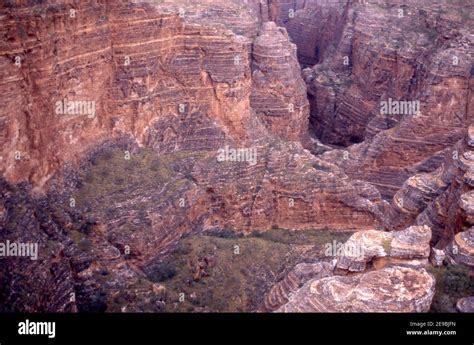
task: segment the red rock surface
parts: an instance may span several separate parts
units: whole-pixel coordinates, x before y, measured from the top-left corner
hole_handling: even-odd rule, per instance
[[[301,263],[297,265],[279,282],[273,286],[266,296],[265,301],[265,309],[268,311],[273,311],[286,304],[293,293],[303,286],[306,282],[315,278],[320,278],[332,275],[332,265],[324,262],[318,262],[316,263]]]
[[[253,57],[252,71],[253,84],[250,102],[252,108],[270,131],[287,140],[307,143],[308,137],[308,128],[309,106],[306,94],[306,86],[300,75],[300,68],[296,56],[296,46],[290,43],[285,29],[277,27],[274,22],[265,22],[253,45],[252,57]]]
[[[330,152],[328,158],[341,163],[345,171],[352,177],[369,181],[378,187],[385,196],[392,196],[409,176],[420,171],[432,171],[438,167],[443,150],[450,147],[463,136],[464,130],[473,119],[471,66],[473,51],[472,37],[467,28],[472,26],[472,20],[460,3],[453,3],[449,6],[432,6],[431,2],[421,1],[402,9],[395,4],[391,5],[351,3],[346,9],[347,19],[340,40],[335,42],[336,48],[333,53],[328,52],[320,63],[305,72],[310,96],[311,120],[315,133],[323,142],[347,146],[356,143],[365,142],[349,147],[349,159],[341,160],[342,153]],[[390,99],[397,100],[416,100],[420,102],[421,114],[417,116],[409,115],[381,115],[381,102]],[[404,11],[401,18],[399,10]],[[326,34],[333,35],[332,31]]]
[[[287,304],[280,308],[278,312],[424,312],[428,311],[434,294],[434,279],[424,269],[420,271],[410,268],[396,266],[348,277],[336,276],[312,280],[307,283],[292,296]]]
[[[51,241],[59,245],[44,254],[44,269],[49,270],[58,255],[76,268],[41,280],[63,291],[51,298],[50,311],[99,309],[104,306],[98,302],[106,289],[111,295],[127,290],[136,298],[151,301],[152,286],[139,286],[141,274],[137,267],[146,267],[173,249],[183,235],[216,228],[244,232],[274,228],[369,229],[380,223],[382,200],[375,188],[364,182],[350,180],[336,165],[322,161],[303,148],[306,143],[309,107],[294,48],[284,30],[270,23],[257,30],[255,16],[242,16],[238,6],[217,6],[211,1],[192,6],[189,2],[129,3],[83,1],[64,4],[4,5],[1,10],[3,40],[0,59],[2,67],[0,89],[3,94],[0,110],[1,136],[0,169],[7,189],[20,182],[32,185],[25,198],[35,206],[40,195],[48,200],[40,211],[53,220],[40,224],[41,246]],[[139,164],[140,146],[166,158],[155,167],[154,180],[143,179],[139,184],[108,191],[98,184],[95,191],[79,192],[84,179],[74,176],[89,172],[110,146],[131,155],[133,164]],[[95,114],[57,114],[56,103],[65,99],[95,102]],[[255,162],[218,161],[219,149],[226,147],[256,150]],[[32,297],[32,304],[11,299],[4,309],[29,310],[37,303],[37,310],[46,310],[47,296],[39,290]],[[16,230],[18,210],[6,207],[2,218],[3,240]],[[15,286],[13,276],[26,268],[12,265],[2,295],[29,286],[28,275]],[[64,284],[73,284],[79,301],[71,304],[65,297],[71,287],[63,288],[58,277],[65,277]],[[110,285],[99,282],[103,270],[122,277]],[[25,230],[25,240],[29,232],[38,231],[38,219],[33,215]],[[12,196],[3,196],[3,201],[12,204],[21,196],[17,190]],[[76,196],[79,210],[63,209]],[[139,312],[143,306],[137,302],[132,309]],[[72,243],[71,236],[76,236],[79,243]],[[182,198],[186,207],[179,206]]]
[[[0,4],[0,93],[0,223],[2,240],[34,241],[47,250],[36,263],[11,261],[0,269],[0,311],[102,311],[102,296],[129,292],[121,311],[140,311],[162,307],[165,292],[145,279],[143,272],[174,250],[183,236],[222,229],[243,233],[268,229],[361,230],[351,241],[367,246],[369,255],[360,260],[346,256],[338,261],[336,272],[320,268],[330,263],[302,264],[274,286],[265,299],[266,310],[295,311],[428,311],[434,291],[434,279],[419,267],[427,263],[429,249],[446,250],[447,260],[472,267],[474,152],[472,59],[474,54],[471,28],[474,24],[467,5],[457,2],[435,7],[427,0],[407,4],[378,2],[299,0],[171,0],[140,2],[86,1],[15,3]],[[381,101],[390,99],[420,101],[421,114],[382,115],[380,111]],[[94,114],[58,114],[56,102],[66,100],[94,102]],[[254,160],[219,159],[223,149],[254,151]],[[134,157],[127,163],[115,158],[123,154]],[[77,200],[77,209],[68,206],[73,195]],[[113,277],[104,284],[105,272],[113,272]]]
[[[470,197],[472,193],[472,186],[469,177],[474,165],[471,159],[473,148],[471,141],[472,126],[470,126],[466,137],[446,152],[444,160],[439,168],[431,173],[417,174],[409,178],[395,195],[387,213],[386,226],[390,229],[398,230],[409,224],[427,225],[433,230],[432,244],[440,248],[444,248],[456,233],[467,230],[473,223],[471,212],[472,203]]]
[[[355,232],[344,245],[344,252],[337,259],[335,269],[331,269],[331,264],[321,262],[307,266],[298,265],[280,282],[274,286],[266,298],[266,305],[280,307],[277,312],[428,312],[435,292],[435,279],[424,269],[430,250],[429,243],[431,235],[430,229],[426,226],[420,227],[413,226],[403,231],[392,233],[373,230]],[[326,268],[323,272],[322,267]]]

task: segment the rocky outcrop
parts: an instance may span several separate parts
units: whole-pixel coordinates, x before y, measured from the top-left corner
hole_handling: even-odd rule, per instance
[[[471,227],[469,230],[456,234],[453,240],[447,247],[447,253],[448,257],[452,259],[455,263],[459,264],[463,264],[468,266],[472,268],[474,267],[474,227]]]
[[[337,269],[353,272],[361,272],[366,270],[366,265],[370,263],[376,267],[383,265],[403,262],[408,263],[410,260],[418,265],[429,257],[430,249],[431,230],[426,226],[412,226],[402,231],[394,232],[384,232],[373,230],[362,231],[354,234],[345,244],[345,255],[339,258],[336,265]]]
[[[353,276],[336,276],[312,280],[307,283],[292,296],[287,304],[280,308],[278,312],[428,312],[434,293],[434,278],[423,269],[417,270],[411,268],[394,266]]]
[[[466,297],[459,299],[457,303],[456,302],[456,307],[459,312],[469,313],[473,313],[474,311],[474,296],[470,296],[472,297]]]
[[[435,280],[423,267],[428,264],[429,246],[431,231],[427,226],[414,226],[402,231],[392,233],[373,230],[355,232],[344,245],[342,255],[338,255],[335,266],[322,262],[318,265],[326,265],[332,268],[322,276],[320,266],[313,264],[297,267],[271,289],[266,298],[266,306],[273,307],[281,306],[277,311],[284,312],[428,312],[435,292]],[[301,272],[304,267],[304,274],[297,275],[296,272]]]
[[[471,158],[474,147],[472,146],[471,139],[472,126],[469,126],[468,135],[451,149],[446,152],[444,160],[439,168],[431,173],[417,174],[409,178],[395,195],[390,208],[387,213],[386,224],[387,228],[397,230],[410,224],[425,225],[429,226],[433,232],[432,244],[436,245],[438,249],[443,249],[452,239],[455,234],[466,230],[473,224],[470,208],[472,204],[470,198],[472,188],[470,178],[474,165]]]
[[[272,228],[322,229],[326,227],[333,229],[369,229],[371,224],[378,224],[382,216],[381,212],[382,202],[380,196],[375,189],[366,184],[365,189],[360,185],[354,185],[335,165],[326,163],[302,149],[299,143],[277,141],[258,142],[247,148],[255,153],[255,162],[243,162],[219,161],[217,153],[196,165],[193,171],[193,178],[201,188],[206,191],[211,199],[210,209],[216,210],[205,222],[205,228],[228,228],[247,231],[258,229],[264,230]]]
[[[253,59],[252,72],[253,85],[250,102],[252,108],[270,131],[287,140],[294,141],[306,142],[308,134],[309,105],[306,96],[306,86],[300,74],[300,68],[296,56],[296,46],[290,42],[285,29],[277,27],[274,22],[268,22],[263,24],[262,28],[254,43],[252,55]]]
[[[310,280],[322,278],[332,275],[333,264],[325,262],[318,262],[316,263],[302,263],[298,264],[279,282],[272,287],[265,297],[265,307],[266,311],[273,311],[277,309],[288,302],[290,296]]]

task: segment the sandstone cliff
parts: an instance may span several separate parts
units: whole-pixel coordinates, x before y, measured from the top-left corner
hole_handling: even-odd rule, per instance
[[[383,203],[377,189],[364,182],[351,180],[335,165],[315,157],[306,149],[309,107],[305,96],[306,88],[297,63],[295,48],[284,30],[271,23],[260,24],[269,18],[263,7],[216,6],[216,2],[121,3],[104,1],[80,1],[67,3],[7,4],[1,8],[2,66],[0,90],[3,94],[0,113],[1,133],[0,171],[5,178],[3,202],[9,205],[2,212],[2,240],[14,240],[20,214],[11,204],[24,197],[35,211],[27,215],[31,220],[23,225],[24,236],[16,240],[35,240],[41,247],[41,270],[35,265],[10,265],[3,273],[6,310],[103,310],[107,298],[128,290],[126,311],[140,311],[151,307],[140,302],[155,303],[151,283],[144,281],[143,270],[173,250],[182,236],[211,229],[230,229],[241,232],[273,228],[368,229],[380,224]],[[38,289],[31,291],[31,303],[21,294],[14,294],[30,284],[36,270],[58,272],[37,279],[53,288],[51,296]],[[255,155],[219,158],[223,149],[238,150]],[[19,182],[29,186],[25,192],[15,187]],[[20,281],[12,278],[22,271],[26,273]],[[253,16],[260,10],[258,20]]]
[[[467,230],[474,222],[470,215],[472,202],[469,198],[471,194],[472,188],[470,177],[473,165],[471,158],[473,150],[472,141],[472,126],[470,126],[465,138],[461,140],[445,153],[445,158],[440,167],[432,173],[417,174],[409,178],[395,195],[387,214],[386,224],[389,229],[399,229],[410,224],[428,225],[433,231],[432,244],[438,248],[443,249],[453,238],[455,234]]]
[[[454,2],[442,7],[425,0],[407,4],[380,1],[260,0],[170,0],[134,2],[82,1],[6,2],[0,6],[1,33],[0,74],[0,240],[39,243],[40,261],[8,259],[0,269],[2,311],[102,311],[111,303],[116,311],[163,310],[163,289],[151,283],[147,273],[177,248],[183,237],[210,231],[245,234],[272,229],[359,230],[345,245],[363,248],[364,256],[345,255],[334,262],[314,257],[312,262],[301,262],[269,290],[264,303],[267,310],[294,311],[428,311],[434,291],[434,278],[422,268],[430,258],[439,265],[445,262],[472,267],[474,211],[473,180],[474,139],[472,98],[473,20],[464,3]],[[382,112],[382,103],[415,102],[414,113]],[[469,301],[461,301],[458,309],[467,310]]]
[[[438,166],[443,152],[463,136],[464,130],[473,119],[471,66],[474,52],[472,37],[469,29],[474,23],[461,4],[453,3],[448,6],[434,5],[429,2],[422,1],[405,6],[395,4],[367,3],[348,3],[344,9],[344,29],[339,39],[334,29],[326,33],[335,43],[335,48],[324,48],[324,44],[320,44],[320,58],[317,65],[305,71],[311,109],[311,122],[315,134],[325,143],[347,146],[352,145],[348,150],[350,159],[342,160],[342,152],[329,154],[328,158],[340,163],[351,177],[366,180],[377,186],[384,195],[391,197],[407,178],[414,173],[434,171]],[[415,113],[401,112],[388,113],[382,112],[382,101],[419,101],[420,111]],[[326,5],[320,5],[315,20],[327,21],[324,10]]]

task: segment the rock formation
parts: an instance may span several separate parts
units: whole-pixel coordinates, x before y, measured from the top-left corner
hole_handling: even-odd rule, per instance
[[[304,285],[304,284],[310,280],[326,277],[332,275],[332,270],[333,268],[331,264],[326,262],[319,262],[315,263],[301,263],[296,265],[281,281],[274,285],[265,297],[265,309],[268,311],[272,311],[287,303],[291,295]]]
[[[419,259],[428,259],[430,252],[430,248],[429,244],[431,237],[431,230],[426,226],[412,226],[402,231],[394,232],[383,232],[374,230],[370,230],[358,232],[351,237],[345,244],[347,254],[339,258],[336,266],[338,269],[345,270],[352,272],[361,272],[366,270],[366,264],[370,262],[375,266],[389,262],[406,261],[413,260],[419,265]]]
[[[472,18],[463,14],[465,9],[453,3],[448,6],[434,6],[429,1],[420,1],[404,8],[392,4],[350,2],[344,9],[346,18],[343,31],[333,52],[321,53],[322,59],[318,64],[305,72],[311,108],[311,121],[315,134],[325,143],[352,146],[348,149],[349,159],[342,159],[344,152],[331,151],[326,157],[342,165],[346,173],[351,177],[368,181],[377,186],[384,196],[392,196],[408,177],[418,172],[432,172],[438,167],[444,150],[448,149],[464,135],[464,130],[473,118],[471,65],[474,48],[471,36],[466,28],[472,26]],[[419,112],[401,111],[383,112],[383,102],[419,102]],[[315,21],[325,21],[324,10],[325,5],[321,5]],[[337,37],[331,30],[330,37]]]
[[[84,157],[84,153],[105,139],[115,136],[131,135],[141,144],[149,130],[157,120],[163,122],[163,146],[183,147],[190,144],[177,137],[175,130],[180,121],[203,121],[203,129],[217,126],[206,139],[207,146],[214,145],[224,134],[242,136],[242,122],[249,117],[248,95],[250,91],[249,42],[242,36],[237,36],[228,31],[185,22],[177,12],[158,12],[151,4],[111,4],[82,2],[74,5],[38,5],[32,8],[17,6],[3,9],[5,18],[2,30],[5,36],[2,75],[5,96],[2,106],[3,131],[1,171],[12,181],[28,180],[41,187],[54,175],[61,172],[65,162],[71,164]],[[56,111],[56,102],[65,100],[86,101],[95,103],[95,112],[88,114],[63,114]],[[241,56],[242,64],[234,64],[235,56]],[[31,116],[33,110],[42,116]],[[15,64],[17,55],[22,63]],[[24,41],[32,46],[21,46]],[[29,127],[30,131],[18,130]]]
[[[424,312],[429,310],[435,290],[435,280],[423,267],[427,262],[430,248],[429,244],[431,232],[428,227],[411,227],[406,230],[394,233],[390,233],[373,230],[357,232],[345,243],[344,255],[338,258],[334,272],[327,277],[320,275],[321,267],[315,264],[304,266],[305,270],[300,279],[294,279],[293,271],[281,282],[274,286],[267,296],[270,306],[282,306],[276,311],[283,312]],[[312,268],[314,276],[294,293],[295,287],[301,285],[303,278],[310,277]],[[289,301],[282,305],[285,300]],[[300,267],[296,266],[295,271]],[[366,265],[370,263],[370,268]]]
[[[468,230],[457,234],[447,248],[448,256],[457,263],[466,265],[470,267],[474,267],[474,227],[472,227]]]
[[[169,291],[149,278],[155,268],[177,248],[183,236],[226,230],[240,235],[273,229],[357,230],[344,247],[362,249],[361,255],[348,253],[331,263],[319,258],[298,264],[268,291],[264,304],[267,311],[427,311],[434,293],[434,278],[422,268],[430,260],[437,267],[447,261],[473,267],[474,186],[473,61],[472,15],[461,2],[440,6],[424,0],[404,5],[373,2],[314,0],[172,0],[128,2],[90,1],[6,2],[0,6],[0,70],[0,242],[14,241],[38,243],[39,260],[6,258],[0,269],[0,311],[104,311],[109,304],[117,311],[164,311]],[[469,310],[470,301],[461,301],[458,310]]]
[[[397,267],[389,267],[354,276],[336,276],[309,281],[290,298],[289,302],[277,311],[281,312],[424,312],[428,311],[434,294],[434,278],[423,269],[419,270],[399,266]]]
[[[470,177],[473,167],[472,155],[473,151],[472,140],[472,126],[470,126],[466,137],[454,145],[452,149],[447,151],[440,167],[432,173],[417,174],[409,178],[395,195],[387,213],[386,226],[390,229],[397,230],[410,224],[425,225],[429,226],[433,232],[432,244],[436,245],[438,249],[443,249],[457,232],[465,231],[472,226],[473,221],[470,215],[472,203],[469,198],[473,187],[470,181]]]
[[[29,275],[17,283],[12,276],[28,269],[21,265],[10,265],[2,276],[5,280],[3,294],[8,302],[5,310],[91,311],[104,309],[105,299],[129,290],[121,311],[139,311],[150,307],[133,301],[142,298],[153,304],[155,294],[151,283],[141,284],[144,270],[174,249],[181,236],[205,230],[229,228],[241,232],[273,228],[368,229],[381,224],[383,203],[377,190],[366,182],[351,180],[335,165],[315,157],[301,145],[307,145],[308,108],[305,86],[298,67],[295,50],[284,30],[271,23],[262,24],[253,17],[257,7],[217,6],[215,1],[146,3],[120,3],[87,1],[69,3],[7,4],[1,8],[3,42],[2,46],[0,90],[3,94],[0,113],[1,132],[0,171],[5,178],[5,188],[12,190],[5,200],[15,200],[24,194],[13,186],[21,182],[31,186],[24,197],[34,204],[48,200],[41,212],[48,221],[38,228],[37,212],[33,212],[24,228],[26,242],[29,233],[38,232],[40,247],[49,247],[41,253],[44,270],[59,262],[58,274],[42,279],[57,294],[48,308],[42,306],[47,295],[37,288],[31,295],[31,303],[23,301],[24,296],[12,293],[29,284]],[[2,240],[13,239],[18,213],[9,206],[2,213]],[[110,177],[113,188],[105,184],[88,187],[98,161],[112,166],[99,172],[104,180]],[[251,151],[255,156],[236,156],[233,150]],[[262,22],[269,17],[259,8]],[[220,160],[222,150],[232,152]],[[140,170],[140,180],[132,173]]]
[[[211,197],[211,209],[217,210],[206,222],[205,228],[216,227],[250,230],[255,229],[267,229],[271,227],[291,228],[296,227],[300,229],[329,227],[333,229],[356,229],[369,228],[368,224],[377,224],[382,215],[380,209],[382,204],[380,196],[373,188],[364,183],[365,190],[360,184],[355,185],[335,166],[320,160],[301,148],[300,144],[276,141],[266,145],[253,146],[257,152],[257,163],[253,165],[246,162],[236,164],[231,162],[219,162],[215,155],[197,164],[193,172],[194,179]]]
[[[294,141],[306,142],[308,133],[309,105],[306,96],[306,86],[300,75],[300,68],[296,56],[296,46],[290,43],[285,29],[277,27],[274,22],[268,22],[263,24],[262,28],[253,45],[253,66],[252,70],[253,86],[250,100],[251,106],[269,129],[272,132],[287,140]]]
[[[325,61],[325,56],[334,53],[335,43],[341,40],[346,18],[346,11],[348,8],[348,1],[322,1],[310,0],[304,2],[304,6],[295,1],[293,7],[281,6],[278,12],[279,16],[275,20],[286,27],[291,38],[298,48],[298,58],[303,66],[312,66],[321,61]]]

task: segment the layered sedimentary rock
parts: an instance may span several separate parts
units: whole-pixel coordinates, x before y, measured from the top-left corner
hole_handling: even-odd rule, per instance
[[[198,1],[188,0],[164,0],[159,2],[153,1],[146,1],[152,4],[156,5],[159,11],[177,13],[188,22],[209,24],[212,20],[212,26],[224,29],[231,29],[235,34],[251,37],[256,37],[260,23],[268,20],[268,9],[263,2],[261,4],[259,0],[242,1],[240,0],[223,2],[218,0],[202,0]]]
[[[216,211],[206,220],[205,229],[213,227],[239,229],[246,231],[254,229],[264,230],[273,227],[279,228],[320,229],[326,226],[332,229],[366,229],[371,227],[367,224],[377,224],[382,217],[381,211],[382,201],[375,188],[363,183],[365,189],[359,184],[354,185],[335,165],[327,163],[313,156],[307,150],[301,150],[301,144],[268,139],[270,142],[260,141],[246,148],[256,157],[254,163],[250,160],[238,162],[220,161],[217,154],[197,164],[193,171],[193,177],[197,184],[208,193],[212,201],[210,208]],[[232,145],[227,150],[235,150]]]
[[[437,249],[443,249],[456,233],[467,230],[473,224],[471,207],[472,203],[470,197],[472,193],[472,186],[470,178],[474,167],[472,136],[472,126],[470,126],[464,139],[459,142],[446,152],[444,159],[440,167],[432,173],[417,174],[409,178],[395,195],[387,213],[386,226],[390,229],[396,230],[405,227],[410,224],[425,225],[429,226],[433,232],[432,244],[437,245]]]
[[[462,264],[466,265],[470,267],[474,267],[474,226],[468,230],[457,234],[456,234],[453,240],[447,247],[447,255],[458,264]]]
[[[14,181],[29,180],[40,186],[57,171],[65,160],[73,160],[75,155],[82,152],[106,133],[111,114],[104,114],[105,105],[102,101],[109,89],[112,70],[111,57],[110,26],[106,17],[105,6],[90,2],[77,7],[67,4],[40,4],[35,6],[4,4],[1,9],[2,22],[1,33],[5,37],[1,45],[1,91],[4,96],[1,100],[0,127],[1,133],[0,172],[10,180]],[[61,101],[66,97],[73,99],[96,101],[95,116],[80,113],[76,116],[55,114],[55,101]]]
[[[330,272],[324,272],[326,277],[321,275],[321,267],[316,264],[309,264],[298,266],[270,290],[266,297],[266,306],[271,310],[279,306],[277,311],[283,312],[425,312],[429,310],[434,293],[435,279],[424,269],[430,252],[429,244],[431,232],[427,226],[415,226],[394,233],[372,230],[356,232],[344,245],[342,254],[337,259],[335,266],[322,262],[318,265],[327,265]],[[315,278],[305,279],[313,274]]]
[[[268,138],[265,127],[259,124],[260,117],[278,137],[299,141],[306,132],[308,112],[304,86],[296,62],[294,49],[283,32],[270,23],[263,28],[255,43],[254,56],[254,77],[252,81],[250,46],[252,33],[242,29],[249,37],[239,35],[218,26],[210,26],[204,11],[210,6],[187,6],[183,16],[177,4],[162,4],[157,9],[151,4],[111,4],[82,2],[74,5],[39,5],[34,8],[17,6],[3,9],[7,20],[3,28],[8,39],[3,45],[12,60],[4,59],[5,90],[3,151],[1,169],[10,181],[28,180],[36,186],[46,188],[51,177],[62,173],[64,166],[73,167],[86,153],[110,137],[129,137],[138,143],[164,153],[187,150],[215,151],[227,144],[250,148],[257,139]],[[89,114],[56,114],[55,102],[67,99],[94,103],[94,112]],[[20,65],[15,65],[13,52],[20,47],[25,37],[18,36],[16,17],[20,17],[22,23],[36,28],[27,43],[32,46]],[[283,114],[274,114],[278,109],[262,116],[263,108],[276,104],[267,85],[279,90]],[[358,198],[358,191],[349,184],[346,192],[333,189],[336,199]],[[353,207],[348,201],[334,201],[348,209],[353,208],[369,208],[358,204],[367,202],[360,197]],[[275,44],[279,45],[278,55],[267,57]],[[32,81],[23,85],[20,73],[27,75]],[[268,228],[274,220],[268,217],[262,226]],[[252,118],[251,102],[256,109],[258,119]],[[308,155],[300,148],[294,148],[294,154]],[[28,108],[34,109],[34,116],[21,112]],[[235,15],[232,7],[224,7],[230,15]],[[362,218],[373,220],[371,215],[364,215],[358,223],[362,225]],[[283,70],[278,67],[282,59],[286,61]],[[47,26],[53,19],[57,22],[57,26]],[[31,100],[27,105],[26,100],[31,94]],[[371,213],[377,212],[372,206]],[[219,11],[213,15],[221,16]]]
[[[3,8],[4,22],[2,29],[7,38],[3,44],[3,97],[1,171],[12,181],[28,180],[41,187],[54,175],[62,170],[65,161],[73,163],[94,145],[111,136],[132,135],[140,143],[151,122],[167,117],[168,122],[186,121],[187,115],[197,114],[204,123],[209,117],[228,135],[243,136],[242,123],[249,114],[248,95],[250,91],[249,42],[246,38],[224,30],[207,27],[191,22],[187,25],[177,12],[158,12],[151,4],[113,4],[81,2],[74,4]],[[94,106],[94,111],[57,112],[56,101],[83,101]],[[178,141],[171,124],[169,129],[163,128],[168,140]],[[233,64],[236,56],[241,56],[242,64]]]
[[[384,195],[391,197],[407,178],[419,171],[430,172],[438,167],[444,150],[450,147],[462,137],[464,130],[473,118],[471,65],[474,49],[472,38],[467,28],[472,26],[472,18],[464,14],[466,10],[461,4],[451,3],[447,6],[433,6],[431,2],[423,1],[402,7],[374,2],[365,4],[353,2],[346,5],[344,29],[333,53],[322,54],[322,61],[309,70],[305,71],[311,109],[311,122],[315,133],[323,142],[347,146],[352,145],[348,151],[350,159],[342,159],[344,152],[331,151],[326,157],[340,163],[349,176],[370,181],[379,188]],[[383,102],[419,102],[419,111],[382,111]],[[313,18],[324,20],[324,14]]]
[[[265,16],[253,17],[256,1],[247,9],[232,5],[213,7],[217,2],[124,3],[87,1],[70,3],[6,4],[1,9],[3,40],[0,59],[2,68],[0,90],[4,95],[0,104],[0,170],[9,189],[22,180],[28,183],[48,201],[48,205],[28,215],[32,220],[25,225],[23,241],[34,240],[42,247],[54,247],[41,255],[41,266],[37,272],[54,272],[36,279],[36,272],[17,281],[12,278],[29,268],[14,260],[2,276],[5,280],[3,294],[8,305],[1,310],[103,311],[106,305],[121,305],[119,311],[162,310],[162,300],[144,273],[173,249],[182,236],[207,229],[229,229],[246,232],[273,228],[368,229],[380,224],[383,203],[379,191],[365,182],[351,180],[335,165],[314,157],[303,146],[308,120],[308,105],[294,49],[284,31],[269,23],[258,29]],[[10,206],[4,213],[4,240],[14,239],[17,216]],[[36,285],[30,278],[50,288],[49,294],[35,288],[28,298],[11,292]],[[22,192],[13,189],[9,201],[21,196]],[[28,194],[33,205],[41,200]],[[52,301],[48,307],[44,295]],[[152,153],[143,153],[144,146]]]
[[[0,10],[2,40],[0,58],[0,172],[8,181],[1,181],[0,220],[2,241],[33,241],[41,246],[40,260],[33,262],[9,258],[1,269],[0,311],[103,311],[108,298],[120,305],[119,311],[163,310],[164,291],[147,280],[147,274],[174,248],[183,236],[204,230],[229,229],[244,232],[274,228],[311,229],[370,229],[382,225],[398,233],[370,231],[358,233],[345,245],[363,248],[362,257],[347,255],[338,260],[336,273],[324,263],[300,264],[270,291],[265,302],[267,310],[297,311],[426,311],[433,294],[433,279],[418,266],[427,262],[430,241],[449,257],[455,262],[472,266],[474,128],[469,128],[468,138],[457,143],[472,120],[472,36],[468,30],[473,21],[461,5],[433,6],[427,1],[401,6],[388,4],[305,0],[234,0],[224,4],[219,1],[164,0],[129,4],[105,1],[86,1],[3,4]],[[312,130],[324,144],[353,145],[346,150],[332,150],[317,158],[306,150],[309,105]],[[419,101],[419,112],[381,114],[381,101]],[[303,72],[309,91],[309,102],[296,58],[304,65],[318,63]],[[392,196],[401,186],[388,210],[381,196]],[[33,191],[47,193],[45,198],[32,197]],[[14,186],[22,180],[34,187]],[[143,154],[144,146],[153,153]]]
[[[304,0],[268,0],[269,18],[274,21],[280,26],[284,26],[294,15],[297,11],[302,9],[305,7],[306,1]],[[310,0],[307,2],[313,2],[316,0]]]
[[[325,57],[333,53],[336,47],[333,43],[340,41],[346,19],[346,13],[348,1],[319,1],[311,0],[305,2],[302,8],[297,4],[286,13],[287,19],[282,21],[282,25],[286,27],[291,38],[298,48],[298,59],[303,66],[312,66],[325,59]]]
[[[268,311],[272,311],[277,309],[288,302],[291,295],[300,288],[308,281],[314,279],[326,277],[332,275],[333,264],[325,262],[318,262],[316,263],[301,263],[297,265],[279,282],[272,287],[265,297],[265,309]]]
[[[395,266],[352,276],[336,276],[309,281],[290,298],[289,302],[277,311],[281,312],[428,312],[434,293],[434,278],[423,269],[417,270],[411,268]]]
[[[250,100],[252,107],[270,131],[287,140],[306,142],[308,133],[309,105],[306,96],[306,86],[300,75],[300,68],[296,56],[296,46],[290,42],[285,29],[277,27],[274,22],[268,22],[263,24],[262,28],[253,45],[252,55],[253,59],[252,71],[253,86]]]
[[[339,258],[336,266],[338,269],[345,270],[352,272],[361,272],[366,270],[366,266],[370,261],[374,266],[384,265],[391,263],[411,260],[420,265],[420,259],[427,259],[430,253],[431,230],[426,226],[412,226],[402,231],[394,232],[384,232],[373,230],[363,231],[355,233],[345,244],[345,255]]]

